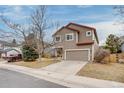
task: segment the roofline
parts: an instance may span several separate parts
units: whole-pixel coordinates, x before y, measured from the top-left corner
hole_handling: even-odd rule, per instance
[[[7,51],[6,52],[7,49],[4,50],[5,53],[13,50],[18,51],[16,52],[20,53],[20,51],[16,49],[12,49],[14,48],[10,49]]]
[[[94,31],[96,38],[98,45],[99,43],[99,41],[98,36],[96,30],[94,30]]]
[[[97,30],[93,27],[87,26],[86,25],[82,25],[71,22],[65,26],[67,27],[71,24],[76,25],[78,26],[87,28]]]
[[[63,26],[55,32],[52,36],[54,36],[56,33],[66,27]]]

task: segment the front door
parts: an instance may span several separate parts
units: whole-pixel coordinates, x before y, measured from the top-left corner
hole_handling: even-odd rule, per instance
[[[61,57],[62,59],[63,49],[62,48],[58,48],[56,49],[57,55],[57,57]]]

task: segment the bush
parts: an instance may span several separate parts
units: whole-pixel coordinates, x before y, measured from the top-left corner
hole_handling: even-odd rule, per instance
[[[27,45],[24,45],[22,49],[23,56],[23,60],[26,61],[34,61],[38,58],[38,54],[34,49]]]
[[[51,58],[51,55],[48,53],[44,53],[44,56],[43,57],[47,58]]]
[[[99,48],[96,52],[94,58],[94,62],[103,63],[108,63],[108,61],[103,60],[104,58],[110,55],[110,51],[107,50],[102,48]]]

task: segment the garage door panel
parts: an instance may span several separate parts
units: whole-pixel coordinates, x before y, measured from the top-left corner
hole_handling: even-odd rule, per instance
[[[86,50],[77,50],[73,51],[66,51],[66,60],[71,60],[84,61],[88,61],[88,51]]]

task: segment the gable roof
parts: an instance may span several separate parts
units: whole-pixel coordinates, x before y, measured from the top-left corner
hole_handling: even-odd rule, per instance
[[[69,27],[67,26],[71,25],[75,25],[81,27],[92,29],[97,30],[93,27],[87,26],[86,25],[82,25],[71,22],[65,26]]]
[[[16,49],[11,48],[9,49],[5,49],[4,52],[5,53],[13,50],[19,53],[20,53],[20,51]]]
[[[96,30],[95,28],[88,26],[78,24],[74,23],[70,22],[72,23],[67,24],[67,25],[62,27],[53,34],[53,36],[59,31],[60,31],[65,28],[73,31],[80,32],[79,30],[69,27],[69,25],[73,25],[81,27],[86,28],[93,30],[97,41],[99,44],[99,42]]]

